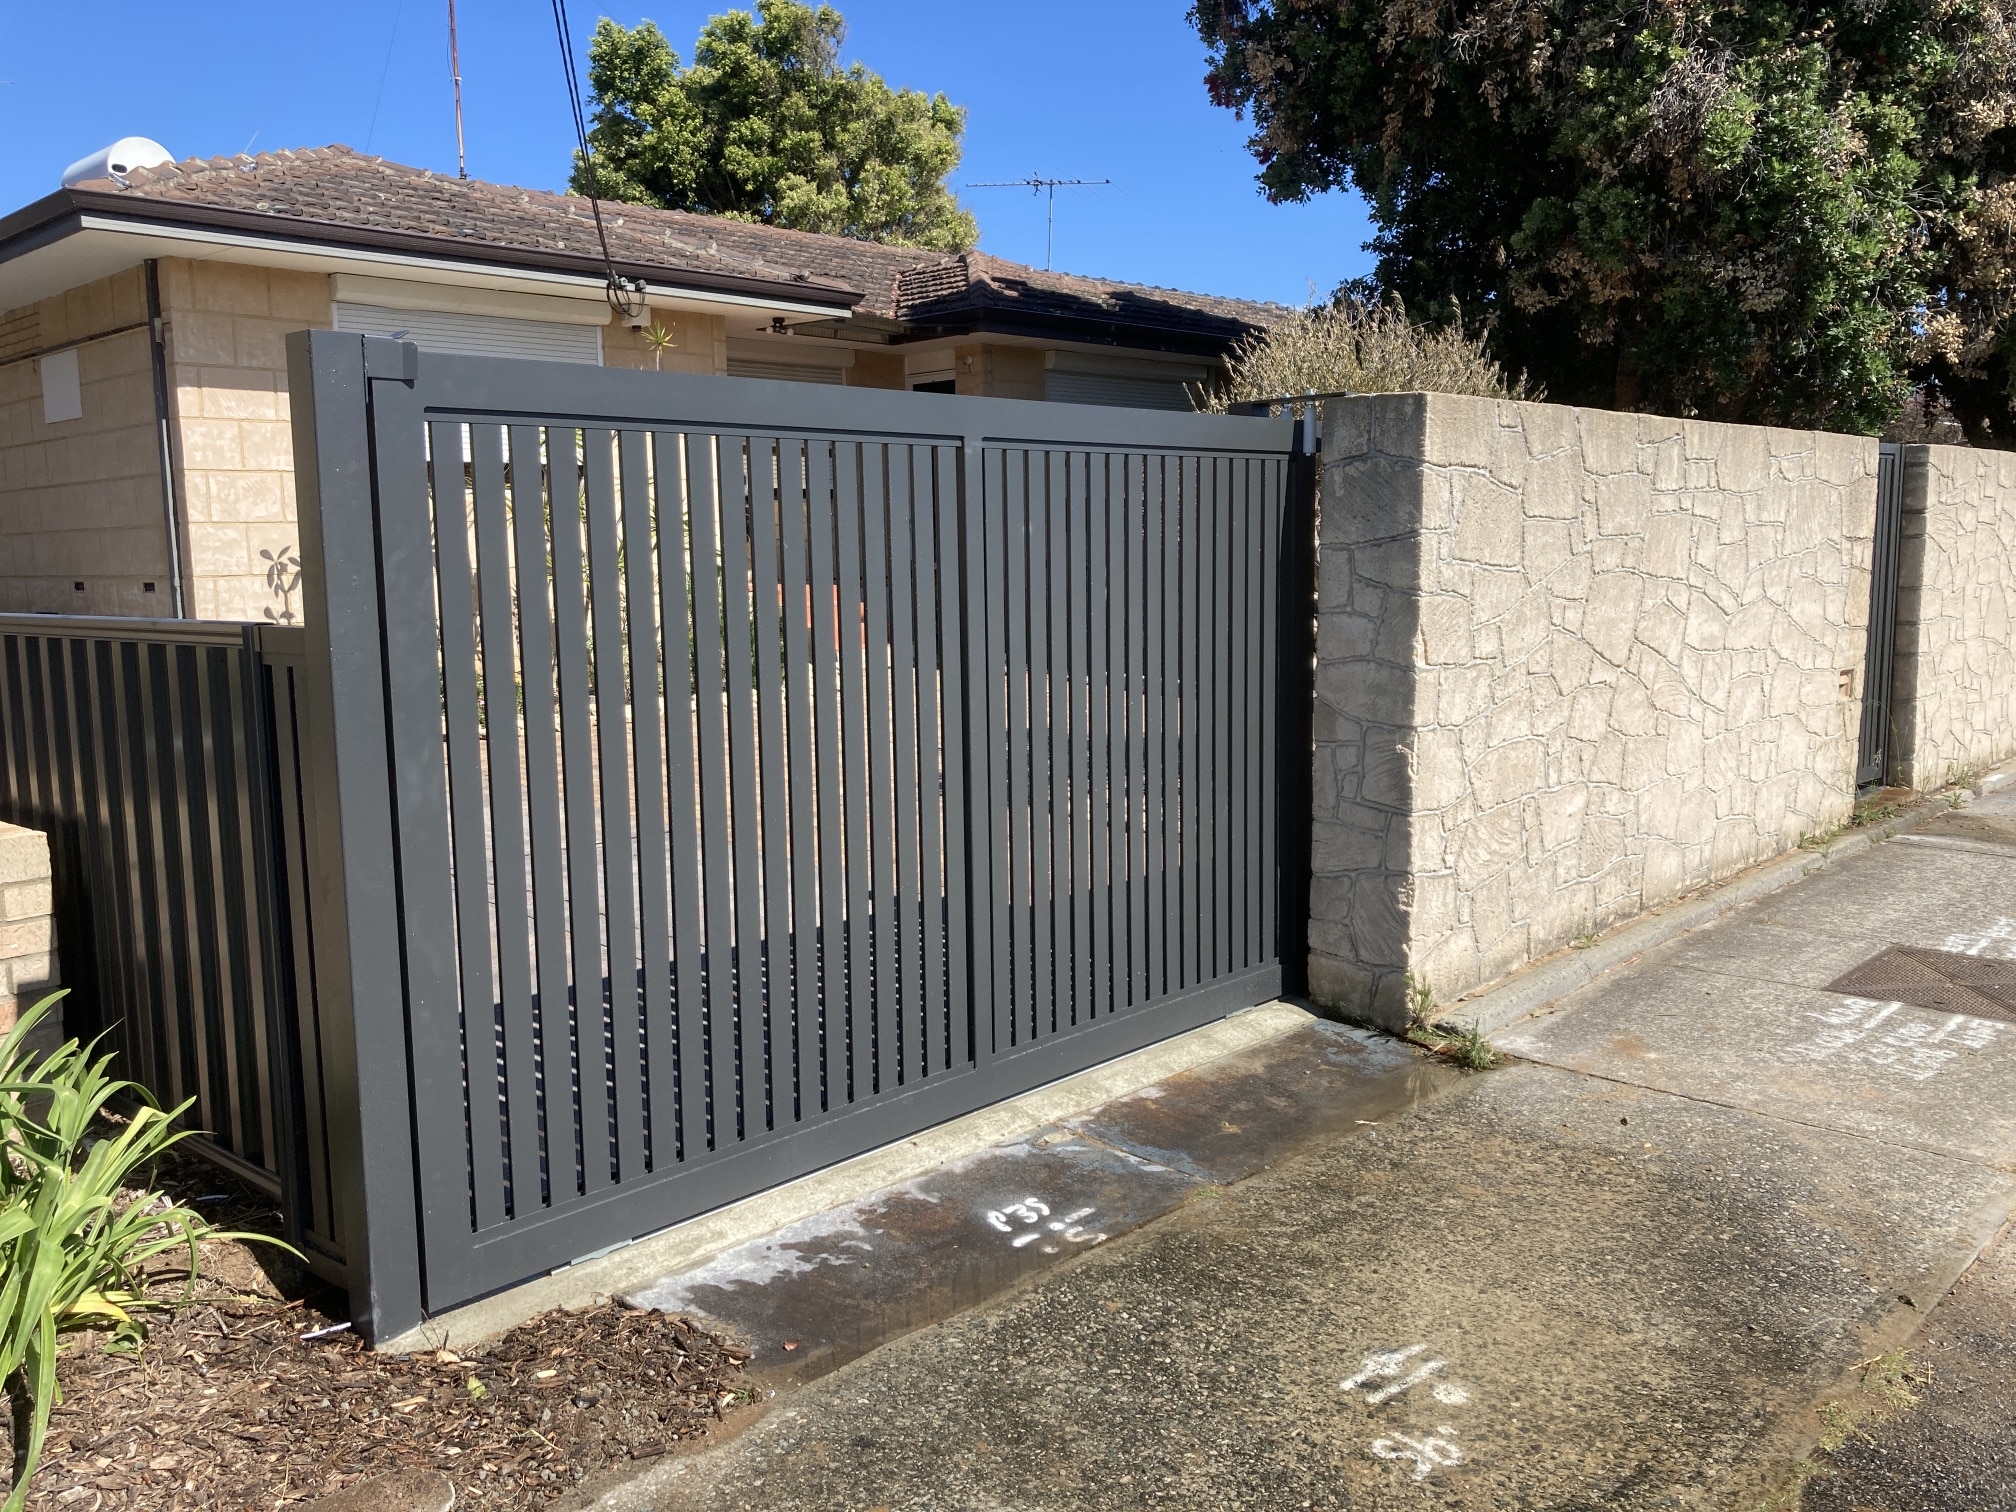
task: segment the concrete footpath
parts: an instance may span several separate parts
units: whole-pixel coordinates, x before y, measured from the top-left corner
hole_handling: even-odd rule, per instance
[[[1465,1074],[1388,1039],[1318,1024],[640,1288],[633,1299],[704,1313],[746,1335],[773,1400],[725,1442],[602,1492],[598,1508],[1046,1512],[1157,1507],[1638,1509],[1645,1508],[1969,1509],[2008,1506],[2010,1390],[1997,1374],[2016,1334],[2016,1272],[1995,1252],[1919,1342],[1924,1321],[2016,1210],[2016,1024],[1827,988],[1891,945],[1951,953],[1898,966],[1921,999],[1926,970],[1958,970],[1978,1006],[2016,961],[2016,793],[2004,788],[1652,951],[1494,1036],[1512,1063]],[[1908,1389],[1869,1411],[1871,1363],[1916,1347],[1939,1357],[1893,1365]]]

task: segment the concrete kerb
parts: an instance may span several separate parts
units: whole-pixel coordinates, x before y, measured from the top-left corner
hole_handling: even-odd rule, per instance
[[[374,1345],[387,1354],[476,1346],[543,1312],[584,1307],[664,1277],[689,1270],[729,1249],[793,1223],[923,1175],[943,1165],[1074,1117],[1178,1074],[1278,1038],[1312,1021],[1315,1014],[1281,1001],[1246,1010],[778,1187],[434,1317],[415,1328]]]
[[[1603,974],[1664,943],[1892,837],[1916,829],[1947,810],[1946,799],[1958,789],[1948,788],[1927,794],[1907,812],[1834,839],[1820,849],[1790,853],[1761,864],[1709,890],[1672,902],[1623,926],[1585,949],[1570,949],[1537,963],[1499,984],[1469,994],[1436,1013],[1436,1024],[1487,1034],[1548,1007]],[[2016,780],[2016,762],[2008,762],[1968,785],[1977,795]]]

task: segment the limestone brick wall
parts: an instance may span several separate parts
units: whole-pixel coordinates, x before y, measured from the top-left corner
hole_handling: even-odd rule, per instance
[[[1903,526],[1892,719],[1890,780],[1904,786],[1927,789],[2016,756],[2016,639],[2012,639],[2012,615],[2016,615],[2016,453],[1914,444],[1903,452]]]
[[[50,856],[46,837],[38,831],[0,822],[0,1034],[13,1027],[21,1010],[31,1006],[55,988],[57,977]]]
[[[137,268],[19,309],[0,312],[0,611],[167,616],[172,602],[144,276]],[[40,352],[74,348],[81,386],[82,418],[45,424]]]
[[[1310,984],[1319,1001],[1393,1025],[1405,1023],[1408,974],[1444,1002],[1590,933],[1786,850],[1850,813],[1875,503],[1875,441],[1448,396],[1394,395],[1329,402],[1323,424]]]
[[[333,323],[328,276],[205,260],[164,259],[160,265],[178,494],[182,502],[188,613],[194,618],[298,622],[300,607],[292,443],[286,392],[285,334]]]

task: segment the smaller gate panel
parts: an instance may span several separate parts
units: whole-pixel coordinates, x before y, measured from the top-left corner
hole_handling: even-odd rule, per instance
[[[406,836],[445,835],[439,864],[458,1026],[430,1041],[454,1060],[429,1079],[438,1092],[466,1061],[465,1109],[433,1110],[436,1133],[464,1149],[464,1161],[423,1164],[422,1196],[434,1223],[470,1228],[478,1270],[429,1256],[437,1286],[482,1286],[495,1240],[514,1246],[494,1263],[516,1274],[528,1229],[771,1141],[807,1125],[973,1067],[965,966],[948,954],[946,733],[960,734],[959,680],[946,672],[945,540],[956,535],[956,448],[907,440],[473,420],[428,422],[425,498],[432,581],[399,601],[435,624],[405,626],[409,647],[426,635],[439,713],[409,708],[401,732]]]

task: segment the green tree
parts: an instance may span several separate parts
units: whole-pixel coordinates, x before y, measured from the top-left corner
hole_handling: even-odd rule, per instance
[[[1916,384],[1950,401],[1974,440],[2016,441],[2010,297],[2016,268],[2016,40],[2009,0],[1339,0],[1197,0],[1191,16],[1212,53],[1207,83],[1216,102],[1251,114],[1262,188],[1275,200],[1297,200],[1348,182],[1371,201],[1376,264],[1367,286],[1429,313],[1453,300],[1494,322],[1496,356],[1564,400],[1760,422],[1880,431]]]
[[[602,196],[797,229],[946,251],[965,250],[977,241],[977,225],[943,183],[960,161],[964,111],[940,95],[893,89],[858,62],[843,70],[837,60],[845,23],[837,10],[785,0],[762,0],[755,13],[732,11],[707,21],[688,68],[652,21],[629,30],[606,17],[598,23],[589,51],[595,191]],[[572,184],[577,193],[589,190],[588,172],[577,156]]]

